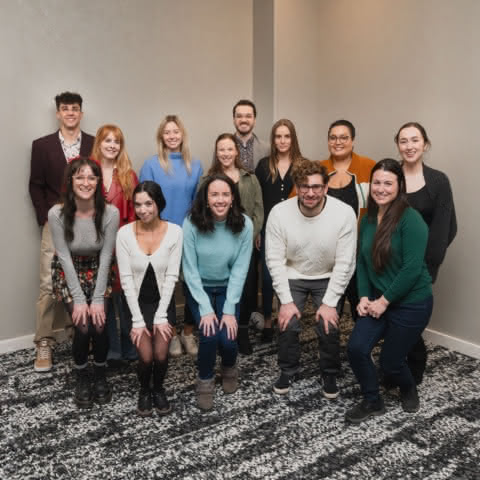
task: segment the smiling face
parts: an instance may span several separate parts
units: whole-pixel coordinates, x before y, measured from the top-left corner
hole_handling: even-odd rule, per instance
[[[162,140],[165,147],[167,149],[171,152],[180,152],[181,146],[183,139],[182,131],[176,123],[171,121],[166,124],[164,129],[162,133]]]
[[[351,133],[348,127],[343,125],[339,125],[332,128],[328,135],[328,148],[330,153],[333,158],[342,159],[346,158],[352,154],[353,148],[353,141]]]
[[[252,131],[255,125],[255,117],[254,110],[251,106],[247,105],[238,105],[235,110],[234,119],[234,125],[238,134],[241,136],[248,136]]]
[[[144,192],[140,192],[135,195],[134,200],[134,207],[136,215],[143,224],[147,225],[159,218],[159,213],[157,205],[154,200],[150,197],[148,193]]]
[[[389,171],[378,169],[373,174],[370,187],[370,193],[372,198],[380,209],[386,209],[397,197],[399,193],[399,185],[397,176],[393,173]]]
[[[89,200],[93,199],[96,191],[99,178],[95,175],[90,166],[82,166],[72,177],[72,186],[73,192],[76,198],[83,201]]]
[[[66,104],[60,103],[60,104],[57,110],[56,115],[58,121],[61,129],[71,130],[75,130],[79,128],[83,113],[79,104]]]
[[[328,190],[328,186],[324,184],[322,176],[320,174],[308,175],[297,187],[298,200],[302,213],[307,216],[315,216],[320,212],[323,206],[324,198]]]
[[[233,200],[233,196],[229,184],[221,180],[214,180],[208,185],[207,202],[208,206],[211,211],[215,221],[222,221],[227,218],[228,212],[231,207]]]
[[[290,131],[287,126],[281,124],[276,130],[274,136],[274,141],[275,147],[279,153],[287,153],[290,151],[291,145],[292,140]]]
[[[100,153],[104,159],[112,161],[116,160],[121,149],[121,144],[120,139],[116,138],[113,132],[109,132],[107,136],[103,139],[100,145]]]
[[[229,138],[225,138],[217,142],[216,149],[216,155],[218,160],[222,166],[224,171],[229,169],[235,166],[235,160],[239,154],[236,144]]]
[[[414,164],[418,162],[422,162],[423,155],[427,148],[427,146],[420,130],[416,127],[410,126],[400,130],[397,140],[397,146],[400,154],[403,161],[409,164]]]

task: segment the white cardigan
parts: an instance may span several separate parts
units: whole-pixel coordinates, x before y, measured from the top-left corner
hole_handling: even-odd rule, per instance
[[[151,263],[155,274],[160,294],[160,302],[154,318],[154,324],[167,323],[167,311],[178,277],[181,258],[183,233],[181,227],[169,222],[165,235],[156,251],[149,256],[143,252],[139,246],[135,235],[134,222],[124,226],[118,231],[116,243],[116,254],[120,275],[121,284],[127,300],[132,316],[132,326],[136,328],[144,327],[145,323],[139,306],[138,299],[142,282],[149,264]]]

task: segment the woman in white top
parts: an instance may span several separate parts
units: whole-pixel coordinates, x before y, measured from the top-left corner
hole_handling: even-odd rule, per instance
[[[161,213],[166,204],[161,187],[153,181],[146,181],[139,184],[133,192],[133,201],[137,220],[121,228],[117,234],[116,250],[121,282],[132,316],[131,338],[137,349],[139,358],[138,365],[138,376],[140,384],[140,391],[138,403],[138,413],[142,416],[152,415],[152,404],[160,414],[167,414],[171,409],[163,387],[168,364],[168,350],[175,321],[175,310],[172,296],[178,276],[182,250],[182,230],[179,226],[161,219]],[[150,388],[150,381],[153,374],[153,394]]]

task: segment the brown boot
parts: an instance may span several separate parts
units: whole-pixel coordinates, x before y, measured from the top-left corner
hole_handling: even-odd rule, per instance
[[[197,402],[198,406],[201,410],[208,411],[213,408],[213,404],[215,385],[215,380],[214,378],[203,380],[198,378],[196,384],[196,390]]]
[[[237,365],[230,367],[221,366],[222,383],[223,391],[227,394],[231,394],[235,392],[238,388],[238,370]]]

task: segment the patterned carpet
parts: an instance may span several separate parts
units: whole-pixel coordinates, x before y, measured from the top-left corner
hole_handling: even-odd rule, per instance
[[[136,415],[137,386],[134,365],[123,371],[110,371],[109,376],[114,389],[114,398],[111,404],[86,411],[78,411],[72,401],[73,378],[70,369],[70,345],[60,344],[55,353],[56,367],[51,373],[37,374],[32,371],[33,349],[0,356],[0,388],[1,423],[0,479],[321,479],[480,479],[480,361],[437,347],[431,348],[427,376],[420,389],[422,408],[415,414],[404,414],[395,395],[386,395],[386,414],[358,426],[344,424],[344,414],[359,398],[359,390],[343,356],[344,376],[339,381],[341,396],[333,402],[323,398],[319,381],[317,341],[308,319],[306,326],[302,335],[302,374],[287,397],[272,395],[271,385],[278,375],[275,344],[262,346],[255,337],[254,355],[240,358],[241,372],[241,389],[233,395],[225,396],[218,385],[214,411],[203,415],[196,407],[193,386],[195,375],[194,361],[186,356],[171,361],[166,387],[174,408],[169,416],[142,419]],[[342,340],[344,344],[350,327],[348,320],[344,320]]]

